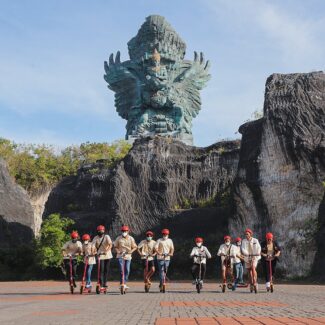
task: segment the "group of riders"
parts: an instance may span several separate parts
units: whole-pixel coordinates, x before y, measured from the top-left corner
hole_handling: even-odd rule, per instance
[[[130,230],[126,224],[121,227],[121,234],[113,242],[108,234],[105,234],[106,228],[101,224],[97,228],[97,235],[91,240],[90,234],[83,234],[82,238],[82,244],[79,240],[79,234],[75,230],[71,234],[71,240],[64,244],[62,251],[66,274],[70,275],[69,279],[71,294],[76,286],[77,256],[83,256],[84,266],[83,278],[80,289],[80,293],[92,291],[91,277],[93,266],[97,263],[97,280],[96,293],[107,293],[108,274],[110,266],[110,262],[113,257],[112,251],[115,251],[120,273],[120,289],[122,294],[126,293],[131,263],[132,255],[137,249],[142,261],[145,291],[149,291],[151,284],[151,279],[155,272],[155,259],[157,263],[159,274],[159,286],[160,292],[165,292],[166,286],[167,273],[171,258],[174,254],[174,243],[169,237],[170,233],[168,229],[161,230],[162,237],[154,241],[154,234],[150,230],[146,232],[146,238],[137,245],[134,238],[129,234]],[[243,280],[244,266],[249,274],[250,290],[257,292],[257,263],[262,259],[266,280],[266,289],[273,292],[272,278],[275,271],[277,260],[280,255],[281,250],[274,238],[272,233],[266,233],[265,241],[260,244],[257,238],[253,237],[252,229],[245,229],[245,239],[236,238],[233,245],[230,235],[224,236],[224,243],[220,245],[217,255],[221,257],[222,291],[225,292],[226,286],[234,292],[237,287],[248,286]],[[207,259],[213,258],[207,247],[203,245],[203,238],[197,237],[190,256],[193,262],[191,269],[194,283],[199,293],[202,288],[205,276]]]

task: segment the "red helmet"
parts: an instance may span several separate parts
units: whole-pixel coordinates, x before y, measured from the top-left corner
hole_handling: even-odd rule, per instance
[[[240,237],[237,237],[235,240],[236,243],[242,240]]]
[[[269,231],[266,235],[266,239],[268,240],[269,239],[273,239],[273,234],[270,232]]]
[[[89,234],[85,234],[82,236],[82,240],[85,241],[89,241],[90,239],[90,235]]]
[[[196,237],[195,239],[195,243],[203,243],[203,238],[199,237]]]
[[[251,234],[252,235],[253,235],[253,231],[251,229],[247,228],[245,231],[246,234],[247,232]]]
[[[225,235],[224,238],[224,240],[228,240],[227,239],[231,240],[231,237],[229,235]]]
[[[122,232],[127,231],[129,231],[129,227],[127,225],[123,225],[121,228],[121,230]]]
[[[105,231],[105,226],[101,225],[100,224],[97,228],[97,231]]]
[[[152,236],[155,234],[153,232],[149,230],[149,231],[146,232],[146,235],[148,236]]]
[[[160,232],[164,235],[169,235],[169,233],[170,233],[168,229],[164,229]]]
[[[80,236],[79,235],[77,231],[73,231],[70,236],[71,236],[72,239],[76,239]]]

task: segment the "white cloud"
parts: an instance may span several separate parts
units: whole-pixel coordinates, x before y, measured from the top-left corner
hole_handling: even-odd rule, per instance
[[[305,2],[296,2],[290,6],[286,7],[283,2],[281,6],[277,5],[275,1],[255,0],[227,1],[223,0],[202,0],[214,13],[216,18],[220,20],[229,20],[236,30],[261,32],[264,40],[270,42],[270,47],[279,50],[280,54],[277,59],[290,66],[304,66],[306,60],[310,62],[315,61],[315,63],[323,62],[325,51],[325,42],[322,34],[325,29],[325,18],[317,18],[311,15],[303,15],[297,11],[293,12],[294,7],[304,6]],[[256,43],[262,40],[255,39]],[[269,55],[265,52],[265,56]]]

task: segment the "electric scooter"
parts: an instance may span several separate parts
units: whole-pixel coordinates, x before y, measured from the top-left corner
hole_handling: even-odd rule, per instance
[[[169,255],[164,253],[163,256],[163,262],[164,260],[163,267],[163,279],[160,292],[165,293],[166,291],[166,279],[167,275],[166,262],[166,256],[167,256]]]
[[[257,291],[257,279],[256,279],[254,274],[255,268],[253,264],[253,258],[261,255],[248,255],[248,262],[249,262],[251,267],[250,268],[249,275],[250,273],[250,293],[255,292],[256,295]]]
[[[72,295],[74,292],[74,285],[73,270],[72,260],[73,258],[71,254],[69,257],[70,276],[69,281],[70,291]]]
[[[199,273],[197,278],[196,279],[196,287],[197,293],[201,293],[200,292],[202,288],[202,277],[201,279],[202,271],[202,263],[201,263],[203,256],[200,254],[196,256],[199,260]]]
[[[121,257],[122,259],[122,267],[121,274],[122,278],[120,288],[120,292],[123,296],[124,295],[126,294],[126,290],[125,286],[126,288],[125,279],[125,261],[124,257],[126,253],[124,252],[123,252]]]
[[[98,275],[97,273],[98,279],[97,277],[96,293],[98,294],[102,293],[107,294],[107,288],[101,286],[100,271],[101,266],[100,265],[100,255],[102,255],[103,254],[99,254],[97,257],[97,267]]]
[[[86,274],[88,266],[88,256],[86,256],[85,261],[84,270],[83,274],[82,281],[80,288],[80,294],[87,293],[91,293],[91,291],[92,287],[90,286],[91,287],[86,287],[86,283],[85,278],[86,280]]]
[[[148,261],[149,255],[146,255],[146,261],[145,274],[145,278],[147,279],[144,286],[145,292],[148,293],[150,289],[151,285],[151,284],[147,278],[147,276],[149,272],[149,264],[148,266],[149,262]]]
[[[274,257],[272,256],[267,256],[267,257],[266,261],[267,259],[269,266],[269,271],[270,283],[270,287],[267,287],[267,292],[269,292],[273,293],[274,289],[273,281],[272,264],[272,260],[274,260]]]
[[[233,275],[231,263],[231,258],[229,254],[227,255],[225,255],[224,264],[226,268],[225,273],[225,279],[222,285],[221,284],[222,292],[225,293],[226,289],[226,287],[231,290],[233,286],[234,277]]]

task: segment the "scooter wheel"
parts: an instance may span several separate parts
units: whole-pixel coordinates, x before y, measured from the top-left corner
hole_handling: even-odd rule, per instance
[[[200,293],[201,289],[201,287],[200,283],[197,283],[196,285],[197,293]]]
[[[107,294],[107,290],[105,290],[102,292],[106,295]]]
[[[166,285],[164,283],[162,286],[162,292],[165,293],[166,291]]]
[[[149,287],[146,283],[144,287],[146,293],[150,292],[149,291]]]
[[[250,292],[252,293],[254,289],[252,284],[251,286],[250,284]]]
[[[125,292],[124,287],[121,287],[120,290],[120,292],[122,295],[126,293]]]
[[[256,295],[257,293],[257,287],[258,286],[254,285],[254,291]]]
[[[271,283],[270,290],[272,294],[274,291],[273,283],[272,285]]]
[[[222,292],[225,293],[226,289],[226,284],[223,284],[222,287]]]
[[[233,287],[232,283],[228,283],[227,286],[227,287],[230,291]]]
[[[100,288],[97,284],[96,289],[96,294],[100,294]]]
[[[83,294],[84,288],[83,284],[80,288],[80,294]]]
[[[70,285],[70,293],[73,294],[74,292],[74,286],[72,285]]]

